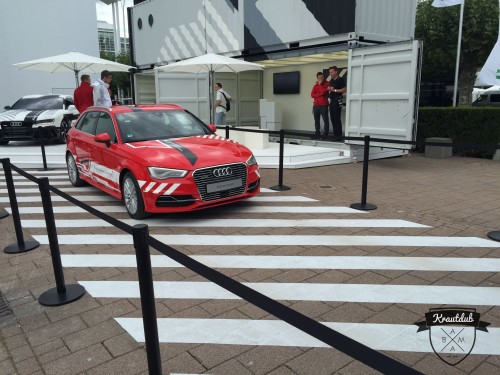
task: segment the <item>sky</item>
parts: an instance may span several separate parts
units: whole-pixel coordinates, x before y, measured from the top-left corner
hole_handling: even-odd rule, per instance
[[[113,24],[112,5],[107,5],[99,0],[96,0],[96,6],[97,20],[101,20]],[[120,20],[122,26],[123,25],[122,18],[122,6],[125,2],[125,17],[127,17],[127,12],[126,8],[133,6],[133,0],[120,0],[118,4]],[[127,22],[125,22],[125,27],[127,26]],[[123,37],[123,30],[122,35]]]

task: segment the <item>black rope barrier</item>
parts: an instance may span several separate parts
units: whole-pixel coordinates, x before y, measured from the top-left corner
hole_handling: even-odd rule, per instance
[[[133,237],[137,263],[137,270],[139,282],[141,305],[142,309],[143,325],[145,335],[146,349],[148,364],[149,374],[154,375],[162,375],[162,369],[159,341],[155,303],[154,287],[151,262],[148,239],[149,235],[148,225],[144,224],[138,224],[133,227]]]
[[[364,138],[364,150],[363,167],[362,188],[361,203],[354,203],[349,206],[354,209],[365,210],[373,210],[377,208],[375,204],[367,203],[367,196],[368,174],[369,153],[370,145],[370,136],[366,135]]]
[[[66,285],[65,283],[56,227],[49,187],[49,181],[47,177],[39,178],[39,188],[42,200],[43,209],[45,218],[54,273],[56,284],[56,288],[50,289],[39,296],[38,300],[41,305],[48,306],[58,306],[70,303],[79,299],[85,294],[85,288],[78,284],[74,284]]]
[[[4,252],[10,254],[25,252],[35,249],[40,245],[38,241],[34,240],[25,241],[24,238],[20,216],[12,173],[10,158],[3,158],[1,161],[4,171],[5,178],[8,192],[14,227],[15,228],[16,238],[17,242],[9,245],[4,248]]]

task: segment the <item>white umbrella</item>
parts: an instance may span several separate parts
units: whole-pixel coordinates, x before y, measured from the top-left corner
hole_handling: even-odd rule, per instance
[[[213,76],[214,72],[229,72],[236,73],[244,71],[257,70],[262,70],[265,68],[261,65],[212,53],[207,53],[207,54],[166,65],[154,68],[160,71],[171,72],[198,73],[209,72],[209,85],[210,107],[210,119],[212,122],[212,106],[211,102],[213,93],[212,91],[213,81]]]
[[[76,52],[69,52],[69,53],[48,57],[40,59],[13,64],[19,70],[26,69],[50,72],[52,73],[70,71],[74,72],[77,86],[78,88],[78,75],[80,72],[91,73],[99,73],[104,70],[124,72],[127,72],[134,67],[108,60]]]

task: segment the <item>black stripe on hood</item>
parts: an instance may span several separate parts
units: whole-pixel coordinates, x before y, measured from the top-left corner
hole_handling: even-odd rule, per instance
[[[185,147],[171,140],[164,140],[160,141],[167,145],[170,146],[178,151],[194,166],[198,158],[194,153]]]
[[[35,122],[37,118],[41,113],[45,111],[46,110],[35,110],[37,111],[32,111],[26,115],[23,121],[31,122]]]

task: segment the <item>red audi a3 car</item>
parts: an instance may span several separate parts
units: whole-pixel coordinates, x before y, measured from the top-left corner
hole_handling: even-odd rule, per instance
[[[215,134],[215,126],[205,124],[190,112],[176,105],[163,104],[157,105],[115,106],[109,108],[92,106],[83,113],[69,131],[67,137],[66,159],[69,178],[73,186],[80,186],[87,182],[115,197],[123,200],[129,215],[135,219],[142,219],[153,213],[163,213],[195,210],[226,204],[257,195],[260,191],[260,177],[258,165],[251,151],[244,146]]]

